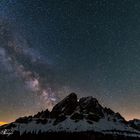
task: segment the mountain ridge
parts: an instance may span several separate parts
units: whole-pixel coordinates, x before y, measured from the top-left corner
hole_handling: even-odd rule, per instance
[[[112,110],[109,108],[104,107],[100,105],[97,99],[92,97],[92,96],[87,97],[83,97],[79,99],[78,99],[76,94],[75,93],[71,93],[61,101],[53,107],[52,112],[47,109],[44,111],[39,112],[33,116],[31,116],[19,118],[14,122],[0,127],[0,133],[3,135],[12,135],[16,132],[20,133],[21,136],[25,133],[33,133],[37,134],[41,132],[42,133],[48,133],[55,132],[60,133],[65,132],[72,133],[79,132],[77,133],[89,132],[93,132],[105,134],[117,135],[121,135],[135,137],[139,137],[140,139],[140,131],[137,127],[133,125],[132,121],[128,122],[118,113],[116,113]]]

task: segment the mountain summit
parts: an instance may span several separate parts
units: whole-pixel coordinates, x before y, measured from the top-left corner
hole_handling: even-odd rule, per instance
[[[89,132],[96,133],[100,133],[104,135],[122,135],[127,136],[136,137],[140,138],[140,131],[135,129],[135,127],[128,122],[118,113],[116,113],[110,109],[102,106],[103,105],[100,105],[97,99],[90,96],[88,97],[83,97],[79,99],[78,99],[76,93],[72,93],[66,97],[61,101],[53,107],[52,111],[44,110],[46,111],[38,112],[36,115],[32,116],[19,118],[14,122],[4,126],[0,127],[0,133],[3,135],[13,135],[15,132],[20,134],[21,135],[31,133],[35,134],[46,133],[65,133],[63,132],[72,133],[85,133]]]

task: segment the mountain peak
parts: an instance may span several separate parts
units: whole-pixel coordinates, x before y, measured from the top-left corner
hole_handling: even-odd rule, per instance
[[[83,97],[78,100],[76,95],[75,93],[71,93],[61,101],[57,104],[54,107],[51,112],[47,110],[38,113],[32,117],[33,116],[19,118],[14,122],[5,126],[1,127],[1,134],[5,133],[5,130],[9,132],[10,131],[19,131],[21,135],[25,132],[39,132],[40,130],[47,133],[51,131],[54,132],[61,132],[65,131],[70,132],[89,132],[87,131],[106,133],[113,134],[114,132],[118,134],[120,133],[120,132],[125,134],[127,132],[131,134],[138,135],[139,135],[140,138],[140,132],[139,134],[140,126],[138,122],[140,121],[136,120],[130,122],[126,122],[124,118],[118,113],[116,113],[112,110],[108,108],[105,107],[105,108],[100,105],[97,99],[90,96],[88,97]]]
[[[97,115],[98,116],[103,117],[104,116],[103,113],[103,107],[99,104],[97,99],[92,97],[93,96],[88,96],[90,97],[86,97],[80,98],[79,102],[80,110],[81,108],[82,112],[87,113],[93,113]]]
[[[99,105],[99,104],[96,98],[91,97],[93,96],[89,96],[87,97],[83,97],[79,99],[79,103],[81,107],[82,106],[84,108],[89,108],[92,104],[92,108],[94,105],[94,107],[98,105]]]
[[[63,114],[68,115],[70,115],[75,109],[77,105],[77,95],[74,93],[72,93],[70,94],[57,104],[55,105],[51,112],[52,116],[56,117],[57,116],[63,113]]]

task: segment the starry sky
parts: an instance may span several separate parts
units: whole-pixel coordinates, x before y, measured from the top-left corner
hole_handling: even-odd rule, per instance
[[[87,96],[93,96],[98,99],[101,104],[121,113],[126,119],[140,118],[140,62],[140,0],[80,0],[0,0],[0,121],[5,122],[9,122],[14,120],[18,117],[36,113],[47,108],[51,109],[56,103],[71,92],[76,92],[78,97]]]

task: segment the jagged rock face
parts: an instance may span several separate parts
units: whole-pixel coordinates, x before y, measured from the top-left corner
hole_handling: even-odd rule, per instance
[[[113,120],[114,122],[117,120],[121,122],[125,122],[124,118],[118,113],[113,112],[112,110],[108,108],[104,108],[98,103],[97,99],[96,99],[92,97],[84,97],[79,99],[79,102],[77,99],[77,95],[74,93],[72,93],[69,95],[60,102],[54,106],[54,107],[50,113],[48,110],[46,110],[38,113],[32,118],[46,119],[50,118],[54,118],[55,122],[55,125],[63,121],[68,118],[66,117],[69,116],[72,121],[73,119],[76,123],[77,122],[81,120],[85,119],[89,122],[93,121],[98,122],[100,119],[105,117],[105,114],[107,114],[108,118],[108,120]],[[19,121],[27,120],[27,118],[23,118]],[[44,120],[43,121],[44,123]]]
[[[131,120],[128,122],[129,126],[130,126],[140,131],[140,120],[136,119],[132,120]]]
[[[114,115],[114,110],[113,112],[110,108],[106,108],[105,106],[104,111],[109,115]]]
[[[79,100],[80,111],[83,113],[87,113],[91,115],[92,114],[93,114],[97,116],[102,117],[104,116],[103,111],[103,107],[98,103],[97,99],[96,99],[92,97],[84,97]]]
[[[56,117],[60,115],[61,114],[68,115],[72,114],[77,106],[77,95],[75,93],[71,93],[71,94],[62,100],[62,101],[55,105],[51,112],[51,116]]]
[[[74,93],[72,93],[69,95],[60,102],[54,106],[54,107],[50,113],[48,110],[40,112],[33,117],[38,118],[55,118],[55,124],[60,123],[58,122],[64,121],[67,117],[67,115],[71,117],[69,118],[73,120],[76,122],[78,122],[80,120],[87,119],[87,121],[96,121],[96,123],[100,119],[104,117],[103,111],[103,107],[98,103],[97,99],[96,99],[92,97],[85,97],[81,98],[78,102],[77,97],[77,95]]]
[[[115,117],[121,121],[122,121],[122,122],[126,120],[120,115],[121,114],[117,112],[116,114],[115,112]]]
[[[29,117],[24,116],[26,117],[21,117],[16,120],[15,122],[18,123],[23,123],[24,124],[25,123],[26,124],[30,122],[31,120],[32,122],[32,116],[27,116]]]
[[[109,108],[104,107],[106,108],[104,108],[104,113],[107,114],[108,118],[108,120],[112,119],[115,123],[117,121],[127,124],[126,120],[118,113],[116,113]]]
[[[77,95],[74,93],[72,93],[69,95],[60,102],[54,106],[54,107],[50,113],[48,110],[48,109],[44,111],[39,112],[31,118],[29,117],[25,117],[17,119],[16,122],[26,123],[30,121],[33,118],[39,119],[38,122],[39,123],[47,123],[47,120],[53,118],[54,120],[54,125],[56,125],[61,122],[67,119],[68,115],[70,119],[76,122],[77,122],[84,119],[88,121],[89,123],[98,122],[101,118],[105,118],[105,114],[109,121],[114,121],[114,122],[118,121],[124,123],[126,122],[124,118],[118,113],[113,112],[112,110],[108,108],[104,108],[98,103],[97,99],[96,99],[92,97],[84,97],[79,99],[79,102],[77,99]]]
[[[70,95],[65,98],[55,106],[54,107],[51,113],[51,117],[54,118],[59,121],[64,120],[66,119],[66,115],[70,115],[70,118],[73,120],[78,121],[84,119],[84,118],[88,120],[95,121],[99,121],[100,118],[104,117],[103,110],[103,108],[98,102],[95,98],[91,97],[84,97],[77,101],[77,95],[75,93],[71,93]]]
[[[74,93],[72,93],[62,100],[62,101],[55,105],[51,112],[47,111],[49,110],[42,111],[33,116],[19,118],[14,122],[7,125],[3,126],[0,127],[0,133],[4,133],[8,131],[15,132],[19,131],[21,133],[28,131],[29,132],[36,132],[38,133],[39,131],[46,132],[79,132],[96,131],[104,134],[105,133],[113,134],[113,132],[120,133],[120,132],[125,134],[128,132],[128,134],[140,135],[137,130],[135,129],[140,130],[140,120],[133,120],[129,122],[126,122],[124,118],[118,113],[116,113],[110,109],[102,107],[95,98],[91,97],[84,97],[78,100],[77,99],[77,95]]]
[[[50,115],[50,113],[48,109],[47,110],[40,112],[39,112],[35,115],[33,116],[36,118],[48,118]]]
[[[28,123],[33,120],[37,120],[37,123],[45,124],[49,121],[48,120],[53,118],[54,122],[53,124],[56,125],[60,123],[61,122],[65,121],[68,117],[72,120],[76,122],[78,122],[81,120],[85,120],[90,123],[98,122],[101,118],[105,118],[105,115],[109,121],[114,121],[114,122],[118,121],[124,123],[125,121],[125,119],[118,113],[113,112],[112,110],[108,108],[104,108],[98,103],[97,99],[96,99],[92,97],[84,97],[79,99],[79,102],[77,99],[77,95],[74,93],[72,93],[69,95],[60,102],[54,106],[54,107],[51,112],[47,110],[39,112],[35,115],[32,117],[23,117],[16,120],[15,122],[20,123]]]

